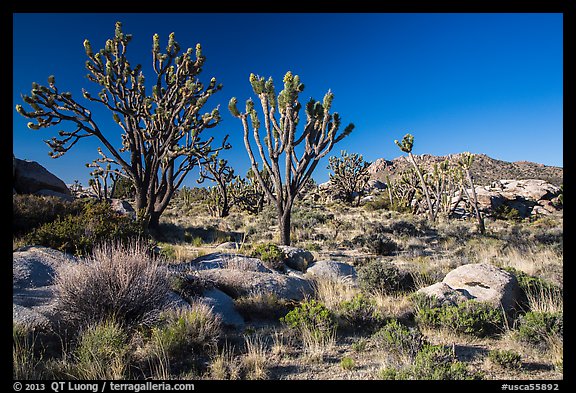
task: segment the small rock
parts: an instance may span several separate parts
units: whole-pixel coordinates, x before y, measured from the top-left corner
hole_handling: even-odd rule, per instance
[[[314,261],[314,256],[309,251],[290,246],[280,245],[279,247],[283,252],[285,256],[284,263],[289,267],[300,271],[305,272],[309,264]]]
[[[240,248],[240,244],[236,242],[225,242],[216,246],[216,249],[233,250],[237,250]]]
[[[130,204],[130,203],[124,200],[118,199],[111,199],[111,209],[116,212],[124,216],[128,216],[135,220],[136,217],[136,213],[135,211]]]
[[[221,316],[223,324],[229,326],[236,328],[242,328],[245,324],[244,318],[238,312],[235,308],[233,299],[217,288],[213,288],[203,293],[202,301],[212,307],[214,313]]]
[[[325,278],[338,281],[355,284],[357,280],[357,273],[355,268],[347,263],[329,260],[324,260],[315,262],[309,266],[306,273],[306,277],[316,278],[314,277]]]
[[[445,283],[443,282],[439,282],[432,285],[418,290],[417,293],[421,293],[427,295],[427,296],[436,298],[439,302],[439,306],[448,305],[453,306],[464,301],[472,299],[472,296],[465,291],[459,291],[454,289]]]
[[[502,306],[506,312],[513,310],[517,305],[521,296],[521,290],[515,276],[504,270],[487,263],[481,263],[477,264],[469,264],[461,266],[449,272],[442,281],[450,287],[457,290],[464,290],[476,300],[492,303],[496,307]]]

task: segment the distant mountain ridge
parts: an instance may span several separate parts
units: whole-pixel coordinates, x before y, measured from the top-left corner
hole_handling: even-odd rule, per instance
[[[526,161],[508,162],[492,158],[484,154],[475,154],[475,158],[471,170],[476,185],[489,185],[494,181],[504,179],[514,179],[518,180],[529,179],[540,179],[557,186],[563,185],[563,168]],[[403,155],[392,160],[387,160],[383,158],[378,159],[371,164],[369,168],[371,179],[385,182],[387,176],[393,179],[398,174],[412,167]],[[435,163],[440,163],[450,157],[450,162],[455,164],[461,153],[445,156],[436,156],[428,154],[418,155],[414,155],[417,163],[427,169],[431,169]]]

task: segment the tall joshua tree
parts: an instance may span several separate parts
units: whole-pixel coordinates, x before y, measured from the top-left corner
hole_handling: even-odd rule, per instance
[[[414,138],[412,134],[406,134],[400,143],[397,139],[393,142],[400,148],[400,150],[408,154],[408,161],[412,164],[415,169],[420,181],[423,191],[425,195],[428,208],[428,212],[430,221],[435,222],[434,206],[431,200],[429,191],[428,186],[425,180],[419,167],[418,166],[412,153]]]
[[[328,168],[334,173],[329,173],[331,187],[335,191],[343,196],[345,201],[349,204],[354,204],[354,200],[356,199],[355,205],[358,206],[363,192],[370,178],[370,174],[368,170],[370,163],[364,161],[363,156],[356,153],[348,154],[345,150],[341,150],[341,157],[329,157],[329,163]]]
[[[237,100],[234,96],[230,101],[229,108],[233,116],[241,120],[244,132],[244,141],[254,174],[268,197],[276,205],[281,244],[290,245],[290,234],[291,212],[294,203],[305,184],[309,180],[319,161],[330,152],[334,145],[352,132],[354,125],[350,123],[342,132],[338,133],[341,121],[339,113],[329,114],[334,96],[329,90],[321,103],[311,98],[306,105],[306,121],[302,133],[297,137],[296,129],[300,119],[299,115],[301,107],[298,97],[304,88],[298,75],[293,75],[289,70],[284,77],[284,89],[276,96],[272,78],[267,79],[250,74],[250,83],[261,104],[263,115],[265,136],[261,140],[260,129],[261,123],[252,99],[247,100],[245,113],[241,113],[237,107]],[[250,140],[249,116],[251,122],[253,138],[262,162],[263,168],[272,176],[272,186],[263,180]],[[284,156],[283,169],[280,159]]]
[[[23,100],[32,107],[33,111],[27,111],[20,105],[15,106],[19,114],[36,121],[28,123],[28,127],[35,130],[66,124],[72,126],[67,130],[59,130],[59,136],[45,141],[51,149],[50,156],[56,158],[66,153],[81,139],[95,136],[104,146],[110,155],[98,160],[120,168],[134,185],[136,209],[141,216],[147,219],[150,227],[157,227],[162,213],[187,174],[200,162],[216,151],[229,147],[225,139],[219,147],[212,148],[213,137],[203,139],[202,132],[217,125],[221,121],[218,107],[207,113],[200,112],[210,96],[222,88],[213,77],[206,88],[198,78],[205,60],[199,44],[183,53],[172,32],[169,36],[165,54],[160,49],[160,43],[158,34],[153,35],[152,62],[154,73],[151,93],[147,90],[140,63],[133,68],[126,56],[127,47],[133,36],[122,33],[121,22],[116,22],[114,38],[107,40],[104,49],[94,52],[88,39],[84,41],[88,79],[102,88],[96,98],[83,88],[83,95],[86,100],[102,105],[110,111],[114,120],[122,131],[122,146],[116,147],[98,124],[91,111],[74,98],[70,92],[61,92],[56,85],[54,76],[48,77],[48,87],[33,82],[31,96],[23,95]]]
[[[459,165],[462,169],[471,189],[472,198],[471,199],[465,186],[464,185],[462,180],[462,189],[463,191],[474,208],[476,216],[478,223],[478,229],[481,234],[485,234],[485,227],[484,220],[479,209],[477,196],[473,179],[471,172],[471,167],[474,160],[474,154],[467,152],[463,152],[458,161]]]

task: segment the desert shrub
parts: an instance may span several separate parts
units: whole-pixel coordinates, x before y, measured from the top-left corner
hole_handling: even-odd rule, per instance
[[[136,242],[128,245],[105,243],[95,248],[93,254],[76,264],[66,264],[58,269],[55,279],[55,287],[60,311],[66,316],[65,320],[79,324],[113,319],[121,325],[131,326],[152,321],[166,302],[169,289],[166,273],[159,266],[160,261],[147,252],[145,245]]]
[[[469,223],[460,222],[456,220],[452,220],[445,224],[444,225],[440,224],[441,231],[442,237],[446,239],[454,239],[460,242],[464,242],[474,237],[475,235],[475,228]]]
[[[490,336],[501,332],[504,327],[505,320],[502,311],[488,303],[471,300],[460,303],[456,306],[446,305],[440,307],[422,300],[424,297],[415,297],[416,301],[416,320],[418,324],[434,328],[444,328],[459,333],[468,334],[480,337]]]
[[[281,249],[276,245],[272,243],[266,243],[264,244],[260,244],[254,248],[250,255],[259,259],[268,267],[275,270],[283,270],[284,266],[283,261],[285,257]]]
[[[387,256],[394,255],[395,252],[399,250],[399,248],[395,241],[394,241],[387,235],[383,233],[371,233],[362,237],[362,243],[365,249],[369,252],[378,255]]]
[[[161,247],[159,252],[160,256],[167,260],[171,261],[175,261],[177,259],[176,250],[174,246],[170,244],[163,244]]]
[[[144,227],[141,221],[135,221],[112,210],[108,202],[86,202],[79,214],[65,216],[44,224],[32,231],[27,237],[30,243],[81,255],[89,254],[96,245],[108,240],[121,241],[128,241],[136,237],[142,237],[144,233]]]
[[[53,221],[60,217],[78,214],[82,209],[82,202],[77,200],[73,202],[69,202],[57,197],[49,196],[41,196],[33,195],[17,194],[13,196],[13,234],[20,236],[25,234],[42,225]]]
[[[402,213],[407,213],[411,211],[410,206],[403,201],[396,199],[394,199],[391,205],[388,195],[379,195],[364,204],[364,209],[367,211],[372,211],[387,210],[394,211]]]
[[[488,354],[488,358],[490,362],[504,368],[517,369],[522,368],[521,355],[513,351],[509,350],[490,350]]]
[[[482,374],[471,372],[467,369],[466,364],[455,359],[451,350],[441,345],[435,345],[425,344],[416,355],[413,363],[409,366],[402,369],[396,369],[392,367],[382,368],[379,373],[379,378],[387,380],[473,380],[482,379]]]
[[[201,276],[196,274],[174,273],[168,276],[168,283],[171,290],[177,293],[184,298],[193,298],[201,295],[206,290],[212,287],[212,284]]]
[[[292,310],[283,317],[279,319],[293,329],[301,331],[305,330],[310,332],[315,336],[325,336],[330,335],[337,326],[337,322],[334,315],[324,304],[312,299],[304,302]]]
[[[352,370],[356,367],[354,360],[351,358],[346,356],[342,358],[340,362],[340,367],[345,370],[351,371]]]
[[[527,312],[526,314],[520,317],[517,331],[515,333],[515,338],[521,342],[537,346],[541,348],[546,346],[549,337],[556,335],[563,336],[563,313],[559,312]]]
[[[338,325],[344,328],[363,331],[367,330],[370,331],[379,327],[384,322],[384,317],[377,309],[375,301],[368,299],[364,294],[359,293],[350,300],[344,301],[339,304],[337,308],[338,319],[342,322]]]
[[[296,209],[294,210],[291,219],[291,223],[294,228],[313,228],[326,223],[329,220],[333,219],[334,215],[331,213],[327,213],[322,210],[306,208],[301,205]]]
[[[419,351],[415,358],[414,363],[409,372],[411,379],[422,380],[468,380],[481,379],[481,374],[471,373],[463,362],[454,359],[454,355],[450,349],[440,345],[433,345],[427,344]]]
[[[425,341],[421,333],[416,329],[407,327],[403,325],[396,320],[391,320],[383,327],[375,333],[372,337],[377,347],[384,349],[401,356],[405,356],[413,360],[424,344]]]
[[[410,375],[409,371],[405,370],[400,370],[393,367],[386,367],[381,369],[378,373],[378,377],[383,380],[406,380],[410,379]]]
[[[413,285],[412,278],[408,273],[401,272],[392,262],[374,260],[362,266],[358,271],[358,281],[361,289],[368,293],[376,291],[384,293],[388,293],[396,291],[409,289]]]
[[[366,350],[367,346],[367,340],[363,338],[361,338],[356,341],[352,343],[351,348],[356,352],[362,352]]]
[[[529,275],[522,271],[511,267],[504,267],[504,269],[515,276],[522,291],[522,295],[519,302],[523,309],[530,309],[530,299],[535,298],[544,301],[546,296],[551,297],[557,296],[561,298],[564,291],[559,287],[541,278]]]
[[[493,216],[498,219],[512,221],[521,221],[523,217],[522,216],[519,210],[515,208],[508,205],[503,204],[494,209]]]
[[[80,333],[77,346],[74,353],[75,357],[75,363],[73,368],[77,377],[81,379],[96,380],[107,379],[105,380],[124,379],[126,376],[126,369],[128,354],[128,335],[121,325],[111,320],[103,320],[105,321],[90,325]]]
[[[274,319],[276,320],[284,316],[288,311],[286,301],[278,297],[275,293],[267,292],[262,292],[240,297],[234,300],[234,305],[238,312],[247,320],[261,320]]]
[[[222,328],[221,318],[213,313],[211,307],[200,301],[192,302],[190,309],[170,309],[162,313],[162,318],[160,324],[152,328],[152,340],[155,346],[164,351],[171,360],[178,361],[196,351],[200,352],[216,348],[216,345],[221,334]]]
[[[541,278],[529,275],[522,271],[511,267],[504,267],[504,269],[515,276],[521,289],[527,294],[530,293],[538,293],[544,291],[549,291],[560,290],[557,286]]]
[[[408,236],[415,237],[421,234],[417,227],[413,223],[403,220],[393,222],[389,227],[389,231],[396,236]]]

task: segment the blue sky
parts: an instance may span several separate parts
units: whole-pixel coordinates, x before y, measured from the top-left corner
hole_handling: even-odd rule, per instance
[[[441,155],[470,151],[506,161],[526,160],[554,166],[563,166],[563,14],[542,13],[394,14],[379,13],[243,14],[111,14],[13,14],[13,106],[23,103],[19,95],[29,93],[32,81],[45,84],[49,75],[55,75],[57,86],[83,102],[81,87],[97,93],[97,87],[86,79],[84,39],[89,38],[95,51],[102,48],[107,38],[113,37],[115,21],[122,21],[124,33],[134,34],[127,55],[132,65],[142,63],[145,71],[150,68],[152,35],[157,32],[164,48],[170,32],[175,32],[176,39],[184,49],[200,43],[207,59],[200,78],[207,83],[213,75],[225,87],[209,99],[204,108],[207,112],[219,104],[223,120],[219,126],[207,131],[218,139],[229,133],[233,149],[223,153],[238,174],[244,175],[250,166],[243,143],[241,123],[228,112],[227,103],[234,95],[241,104],[254,95],[248,81],[250,73],[273,78],[279,92],[286,70],[298,74],[306,87],[300,97],[303,104],[311,97],[320,101],[329,88],[335,95],[332,109],[341,115],[343,126],[352,121],[356,126],[354,132],[337,145],[329,155],[340,155],[340,150],[361,153],[368,162],[381,158],[392,159],[402,154],[393,141],[408,132],[415,136],[414,153]],[[95,138],[82,140],[62,158],[50,159],[44,140],[58,134],[56,128],[33,131],[25,127],[28,121],[13,110],[13,147],[16,157],[37,161],[68,183],[76,179],[86,185],[90,170],[83,165],[97,157],[96,148],[101,145]],[[90,105],[101,127],[114,139],[120,141],[120,129],[112,122],[110,113]],[[327,157],[317,168],[314,178],[319,182],[328,180]],[[194,187],[197,173],[191,173],[185,184]]]

